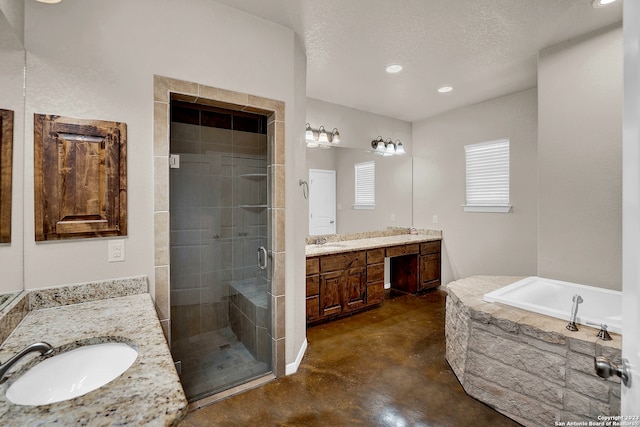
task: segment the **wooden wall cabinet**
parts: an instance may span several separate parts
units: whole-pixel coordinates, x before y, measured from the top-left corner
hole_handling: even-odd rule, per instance
[[[11,243],[11,220],[12,200],[13,140],[13,126],[14,112],[9,110],[0,109],[0,243]]]
[[[127,234],[126,198],[126,124],[117,122],[76,119],[52,115],[34,114],[34,146],[35,163],[34,167],[35,207],[35,237],[37,241],[95,237],[122,236]]]

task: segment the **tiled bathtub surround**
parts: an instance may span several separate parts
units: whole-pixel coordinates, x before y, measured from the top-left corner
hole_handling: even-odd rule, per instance
[[[445,332],[446,336],[446,358],[467,393],[526,426],[548,426],[560,422],[579,422],[598,421],[598,415],[618,415],[620,411],[620,380],[616,378],[603,380],[595,375],[593,364],[593,356],[604,355],[616,363],[621,363],[621,335],[611,334],[613,341],[601,341],[596,336],[598,329],[583,326],[576,332],[567,331],[565,321],[499,304],[483,302],[483,295],[521,279],[517,277],[476,276],[449,283],[446,310]]]
[[[0,419],[5,426],[46,425],[144,425],[155,426],[176,425],[185,414],[187,403],[151,299],[146,290],[146,277],[119,280],[96,283],[49,289],[24,293],[20,300],[26,308],[30,296],[37,295],[35,300],[37,304],[47,300],[48,308],[37,305],[27,313],[22,321],[0,347],[0,360],[6,360],[31,343],[45,341],[51,344],[57,353],[83,345],[112,341],[126,342],[133,345],[138,351],[138,357],[132,366],[122,375],[106,385],[85,395],[69,400],[42,406],[28,406],[14,405],[5,399],[6,389],[39,358],[34,354],[28,355],[17,364],[8,380],[0,386]],[[88,302],[73,304],[83,287],[93,294]],[[0,325],[5,325],[5,317],[0,320]]]

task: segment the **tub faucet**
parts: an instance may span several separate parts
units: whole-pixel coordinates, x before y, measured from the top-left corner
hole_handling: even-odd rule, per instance
[[[566,329],[570,330],[571,331],[578,331],[578,329],[575,322],[577,316],[578,306],[579,304],[583,302],[583,300],[581,296],[577,294],[575,295],[574,295],[572,299],[573,303],[571,315],[570,320],[566,327]]]
[[[53,351],[53,347],[49,344],[45,342],[39,342],[30,345],[11,358],[5,363],[0,365],[0,383],[4,379],[9,369],[21,359],[28,354],[32,352],[40,352],[41,355],[46,356],[50,355]]]

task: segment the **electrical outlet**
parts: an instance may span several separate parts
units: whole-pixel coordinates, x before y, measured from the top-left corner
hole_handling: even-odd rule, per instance
[[[396,216],[395,213],[392,213],[390,216],[390,221],[392,221],[392,222],[396,220]]]
[[[433,216],[432,220],[433,224],[437,224],[439,223],[439,219],[438,215],[433,215]]]
[[[118,262],[125,261],[125,240],[110,240],[108,244],[108,262]]]

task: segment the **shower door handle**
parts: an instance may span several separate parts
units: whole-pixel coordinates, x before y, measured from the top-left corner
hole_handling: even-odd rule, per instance
[[[258,266],[261,270],[265,270],[267,267],[267,262],[268,256],[267,251],[262,245],[258,250]]]

